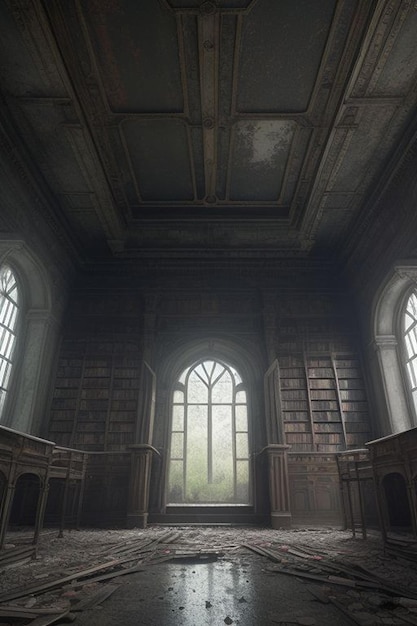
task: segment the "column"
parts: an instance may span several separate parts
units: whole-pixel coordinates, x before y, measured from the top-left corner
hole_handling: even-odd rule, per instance
[[[390,421],[390,432],[395,433],[403,431],[408,429],[412,426],[410,421],[408,408],[405,398],[403,377],[400,369],[398,355],[398,345],[396,336],[384,336],[376,337],[374,346],[376,351],[381,371],[384,393]]]
[[[290,446],[278,444],[270,444],[265,449],[268,459],[269,484],[271,516],[271,526],[275,529],[291,527],[291,523],[292,519],[290,507],[287,452]]]
[[[145,444],[136,444],[131,446],[131,465],[128,508],[127,517],[127,524],[128,528],[146,528],[149,508],[149,492],[152,458],[153,452],[157,452],[152,446]]]

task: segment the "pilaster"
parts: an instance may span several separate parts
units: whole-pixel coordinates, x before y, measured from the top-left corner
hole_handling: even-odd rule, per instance
[[[278,444],[270,444],[265,449],[268,459],[268,468],[271,516],[271,526],[275,529],[291,527],[292,517],[290,507],[288,471],[288,460],[287,453],[290,446]]]
[[[152,459],[152,455],[155,450],[152,446],[144,444],[136,444],[131,446],[131,465],[128,508],[127,517],[127,527],[132,528],[136,527],[141,528],[146,528],[149,509],[149,492],[151,469]]]

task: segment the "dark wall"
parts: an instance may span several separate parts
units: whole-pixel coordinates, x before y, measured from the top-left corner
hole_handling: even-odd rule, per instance
[[[82,291],[74,294],[67,315],[57,368],[55,386],[51,403],[49,437],[60,445],[98,451],[124,449],[129,443],[133,443],[137,419],[140,373],[143,357],[143,308],[140,297],[128,292],[100,289],[90,292]]]
[[[165,447],[169,415],[161,415],[161,399],[169,396],[169,386],[174,382],[169,370],[174,370],[179,358],[193,358],[192,347],[200,344],[209,350],[228,345],[231,357],[235,352],[245,368],[242,350],[251,362],[248,372],[254,400],[254,419],[260,423],[255,447],[264,446],[263,407],[263,376],[273,360],[278,358],[282,406],[287,442],[299,450],[334,451],[344,447],[361,445],[369,436],[370,430],[356,323],[348,295],[337,281],[334,271],[325,266],[310,267],[294,260],[288,268],[272,263],[268,269],[243,264],[205,271],[154,271],[137,276],[130,266],[125,272],[87,275],[75,290],[67,313],[50,413],[49,436],[59,444],[93,450],[117,451],[134,442],[137,426],[142,362],[144,358],[157,374],[157,396],[160,400],[154,436],[157,447]],[[342,432],[341,413],[345,417],[347,433]]]
[[[351,301],[334,268],[316,263],[294,260],[281,263],[256,264],[243,261],[207,267],[176,264],[152,267],[150,263],[138,267],[126,266],[123,272],[110,265],[105,273],[96,269],[82,278],[73,293],[65,324],[50,412],[49,437],[59,444],[94,451],[124,452],[130,444],[140,442],[141,421],[146,419],[141,401],[147,390],[142,389],[141,369],[144,359],[156,374],[156,410],[152,443],[160,454],[154,461],[151,486],[151,506],[156,512],[164,509],[164,489],[169,449],[170,398],[171,386],[184,368],[200,357],[213,355],[228,361],[237,367],[248,386],[251,420],[250,437],[252,453],[256,456],[267,445],[265,423],[264,376],[271,364],[277,359],[279,376],[279,409],[286,441],[294,452],[327,453],[360,446],[372,436],[355,316]],[[260,500],[266,498],[267,474],[254,476]],[[119,492],[125,493],[128,476],[120,475]]]
[[[395,265],[405,259],[417,259],[416,233],[417,229],[417,181],[415,173],[417,168],[417,145],[414,128],[413,140],[402,147],[402,160],[390,176],[382,177],[375,182],[373,194],[369,197],[367,209],[358,218],[349,239],[341,249],[342,262],[360,314],[364,335],[367,339],[371,333],[373,306],[375,297]]]
[[[410,135],[411,141],[405,136],[403,144],[398,150],[397,155],[401,155],[401,160],[392,171],[388,168],[390,174],[382,177],[375,181],[365,209],[357,218],[348,241],[341,248],[341,261],[344,266],[344,275],[350,287],[355,302],[361,333],[361,342],[364,347],[364,371],[370,382],[370,399],[382,427],[377,431],[376,435],[386,435],[391,432],[397,416],[388,405],[385,395],[382,391],[386,385],[381,372],[380,349],[375,342],[375,317],[377,303],[396,266],[401,265],[417,266],[417,247],[416,243],[417,221],[417,180],[415,175],[417,168],[417,146],[414,120]],[[410,421],[413,412],[410,406]],[[405,371],[404,382],[407,387]],[[393,405],[398,405],[394,398]]]

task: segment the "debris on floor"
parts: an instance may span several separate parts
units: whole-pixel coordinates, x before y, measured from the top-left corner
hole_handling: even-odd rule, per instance
[[[383,544],[379,534],[371,532],[367,540],[353,539],[348,532],[333,530],[308,530],[296,529],[292,531],[240,527],[150,527],[145,530],[93,530],[73,531],[58,539],[54,531],[43,532],[36,552],[27,542],[29,534],[16,532],[11,535],[11,541],[0,555],[0,626],[4,624],[39,626],[72,622],[81,612],[100,606],[121,586],[129,575],[168,561],[179,561],[185,566],[200,566],[218,559],[232,561],[238,555],[251,554],[264,561],[263,572],[265,576],[292,577],[305,587],[312,602],[333,605],[353,623],[363,626],[417,624],[417,544],[412,538],[398,536]],[[309,615],[288,615],[284,612],[270,616],[270,624],[317,624],[316,619]],[[224,624],[239,623],[230,614],[224,617]],[[214,598],[206,598],[205,608],[209,612]],[[236,602],[243,605],[248,601],[242,595]]]

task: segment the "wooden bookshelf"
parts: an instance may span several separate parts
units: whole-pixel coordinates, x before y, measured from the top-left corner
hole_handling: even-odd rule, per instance
[[[364,382],[358,359],[352,354],[329,354],[310,355],[305,353],[295,356],[284,356],[279,359],[281,405],[286,443],[295,451],[336,452],[347,449],[360,447],[370,438],[369,415]]]
[[[80,342],[69,342],[62,347],[55,388],[51,408],[50,437],[61,445],[93,451],[118,451],[133,443],[136,428],[141,362],[136,348],[127,342],[113,341],[102,342],[92,341],[87,344]]]

